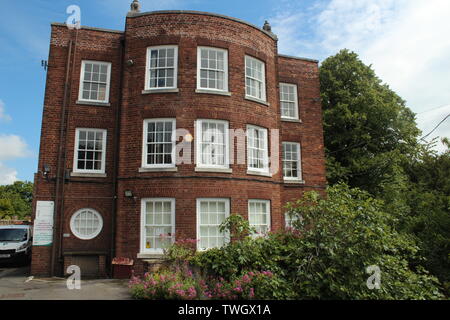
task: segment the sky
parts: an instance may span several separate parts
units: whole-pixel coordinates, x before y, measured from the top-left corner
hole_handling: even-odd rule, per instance
[[[174,0],[141,0],[142,11],[165,10],[194,10],[218,13],[238,18],[262,27],[266,19],[271,23],[273,32],[279,37],[279,53],[322,60],[346,48],[358,53],[363,62],[372,66],[378,76],[403,98],[417,116],[417,122],[424,135],[430,132],[450,111],[450,0],[299,0],[295,1],[279,0],[238,1]],[[0,185],[20,180],[32,181],[37,168],[46,73],[41,66],[41,60],[47,60],[48,54],[51,22],[65,22],[69,15],[65,10],[71,5],[78,5],[81,10],[81,25],[122,30],[131,0],[42,0],[20,1],[0,0]],[[427,140],[437,137],[450,137],[450,117]],[[443,152],[444,146],[439,143],[435,148]]]

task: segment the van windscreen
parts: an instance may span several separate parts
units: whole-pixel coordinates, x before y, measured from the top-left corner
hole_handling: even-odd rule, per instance
[[[26,241],[27,239],[27,230],[25,229],[0,229],[0,242],[5,241],[10,241],[17,242]]]

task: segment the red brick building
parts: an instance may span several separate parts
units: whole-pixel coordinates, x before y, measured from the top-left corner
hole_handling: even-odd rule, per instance
[[[280,55],[277,48],[277,39],[267,23],[262,29],[240,20],[211,13],[184,11],[164,11],[140,13],[136,0],[126,19],[125,32],[92,28],[69,29],[65,24],[52,24],[38,172],[35,176],[35,220],[39,205],[48,200],[54,204],[52,242],[46,246],[35,245],[33,249],[32,275],[62,275],[70,264],[81,265],[82,273],[103,276],[108,276],[112,257],[126,257],[134,260],[136,272],[143,272],[146,263],[162,255],[162,248],[175,239],[197,239],[198,250],[219,246],[230,239],[218,231],[218,226],[228,214],[242,214],[260,233],[284,228],[286,222],[283,207],[288,201],[299,199],[306,190],[323,190],[326,184],[318,67],[318,61]]]

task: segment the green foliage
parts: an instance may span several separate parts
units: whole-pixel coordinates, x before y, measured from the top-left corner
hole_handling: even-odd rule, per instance
[[[408,203],[411,208],[411,213],[405,217],[404,230],[416,236],[419,241],[419,244],[426,259],[422,265],[435,275],[443,282],[450,282],[450,260],[448,256],[450,252],[450,149],[440,155],[429,149],[425,149],[419,159],[411,160],[405,168],[410,178],[410,188],[407,194]],[[450,291],[446,291],[448,295]]]
[[[339,184],[328,189],[328,199],[318,199],[316,195],[309,193],[290,207],[291,211],[303,218],[293,224],[301,234],[298,241],[297,258],[302,262],[298,270],[296,283],[303,297],[327,299],[432,299],[440,297],[437,286],[437,280],[429,275],[423,268],[415,267],[420,260],[419,249],[411,236],[397,232],[394,227],[396,222],[392,215],[383,211],[384,202],[373,198],[367,193],[357,189],[350,189],[347,185]],[[368,277],[366,268],[375,265],[381,269],[382,284],[380,290],[368,290],[365,281]]]
[[[143,299],[156,300],[191,300],[201,298],[198,283],[192,276],[188,276],[181,272],[176,272],[165,270],[153,274],[147,273],[143,279],[136,277],[132,277],[129,286],[131,290],[132,298],[141,300]]]
[[[393,219],[390,223],[398,232],[403,233],[414,239],[420,249],[419,255],[425,258],[416,260],[417,266],[423,267],[439,278],[444,284],[450,282],[450,261],[448,257],[450,250],[450,159],[449,151],[450,143],[449,138],[442,138],[442,143],[447,146],[447,151],[440,155],[430,150],[435,142],[425,145],[418,141],[420,131],[417,127],[414,115],[402,99],[378,78],[372,68],[363,64],[356,54],[347,50],[343,50],[325,60],[321,66],[320,71],[324,118],[324,129],[328,182],[333,185],[343,181],[354,187],[368,191],[374,197],[383,201],[383,211],[390,215]]]
[[[375,194],[379,191],[381,184],[400,173],[398,167],[403,158],[407,157],[414,153],[417,143],[416,139],[420,132],[415,124],[414,115],[405,105],[403,100],[377,77],[371,67],[363,64],[356,54],[347,50],[343,50],[334,56],[327,58],[320,67],[321,90],[323,103],[324,130],[325,144],[327,156],[327,167],[328,181],[332,184],[341,181],[346,181],[351,187],[358,187]]]
[[[244,218],[240,215],[236,214],[232,214],[227,218],[225,220],[219,227],[219,231],[229,234],[233,240],[241,240],[250,235],[256,233],[256,229],[250,226],[249,221]]]
[[[24,182],[18,181],[11,185],[0,186],[0,219],[13,219],[15,216],[19,219],[25,219],[31,216],[32,195],[33,189],[33,184],[30,182]]]
[[[419,250],[412,237],[398,232],[394,228],[396,221],[391,215],[383,211],[383,202],[370,197],[368,193],[340,184],[328,189],[328,199],[321,199],[317,193],[308,193],[300,200],[289,206],[290,213],[299,217],[294,224],[295,230],[273,233],[264,238],[249,239],[229,244],[221,248],[209,250],[198,254],[191,262],[196,266],[228,281],[237,275],[242,275],[252,271],[268,270],[280,279],[279,289],[274,292],[276,299],[432,299],[440,297],[437,280],[431,276],[418,264],[421,260]],[[370,275],[366,274],[366,267],[377,265],[382,270],[381,290],[370,290],[365,283]]]

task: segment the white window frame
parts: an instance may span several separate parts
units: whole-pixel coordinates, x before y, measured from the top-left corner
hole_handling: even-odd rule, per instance
[[[199,168],[227,169],[229,169],[230,165],[230,159],[229,126],[229,122],[224,120],[206,119],[197,119],[196,122],[196,166]],[[202,126],[204,122],[208,123],[212,123],[223,124],[225,132],[224,133],[225,150],[224,151],[224,165],[216,165],[206,164],[202,163],[202,151],[201,149],[203,132],[202,130]]]
[[[269,149],[268,130],[269,129],[253,125],[247,125],[246,140],[247,146],[246,150],[247,154],[247,169],[248,171],[252,171],[269,174]],[[265,146],[264,153],[262,161],[263,161],[264,167],[262,168],[256,168],[250,167],[250,154],[249,131],[251,130],[255,130],[262,131],[264,135],[264,140]]]
[[[90,174],[88,173],[97,174],[104,174],[106,170],[106,157],[107,131],[106,129],[86,128],[76,128],[75,133],[74,157],[73,172],[77,173]],[[102,150],[101,169],[99,170],[91,169],[93,170],[85,169],[78,169],[78,165],[79,137],[80,131],[103,132],[102,143]]]
[[[201,248],[200,245],[200,214],[201,202],[204,201],[221,201],[225,203],[225,219],[227,219],[230,215],[230,199],[228,198],[197,198],[196,201],[196,223],[197,245],[197,251],[206,251],[213,248]],[[224,244],[229,243],[230,241],[230,237],[229,232],[225,232],[223,233],[224,239]],[[216,226],[219,228],[220,224]],[[220,233],[219,229],[217,233]]]
[[[163,248],[146,248],[146,213],[147,215],[146,208],[146,204],[149,202],[171,202],[171,222],[172,220],[171,228],[172,226],[171,233],[171,240],[173,244],[175,240],[176,226],[176,217],[175,213],[176,207],[175,208],[176,202],[175,198],[142,198],[141,201],[141,221],[140,226],[141,224],[140,233],[140,253],[145,254],[163,254],[164,250]],[[160,226],[164,227],[169,225],[160,224]]]
[[[79,86],[79,92],[78,101],[83,102],[105,103],[109,103],[110,92],[111,72],[112,63],[110,62],[99,61],[89,60],[82,60],[81,66],[81,70]],[[105,98],[106,99],[102,100],[96,99],[98,100],[90,99],[83,99],[83,87],[85,72],[85,65],[88,63],[103,65],[107,66],[107,79],[105,91]]]
[[[297,142],[283,142],[282,145],[282,163],[283,179],[287,181],[302,181],[302,165],[301,148],[301,144]],[[285,152],[285,145],[289,145],[295,145],[297,150],[297,171],[298,173],[297,177],[286,177],[284,172]],[[294,161],[290,160],[288,160],[292,162]]]
[[[281,83],[279,84],[280,98],[280,109],[281,117],[282,119],[293,120],[299,120],[299,116],[298,97],[298,87],[296,84],[286,83]],[[294,117],[291,117],[283,116],[282,109],[282,104],[283,102],[288,103],[294,103]],[[282,88],[283,86],[288,87],[292,87],[294,92],[294,101],[283,100],[282,97]]]
[[[197,90],[201,90],[221,92],[229,92],[228,83],[228,50],[214,47],[200,46],[197,49]],[[218,52],[222,52],[224,55],[224,68],[223,72],[224,74],[224,78],[223,83],[224,89],[211,88],[207,87],[201,87],[201,70],[206,70],[219,72],[222,70],[216,69],[206,69],[202,68],[201,58],[201,54],[203,49],[208,50],[214,50]]]
[[[164,45],[162,46],[153,46],[147,48],[146,66],[145,79],[145,91],[153,91],[164,90],[177,89],[178,87],[177,79],[178,79],[178,45]],[[173,86],[157,87],[150,87],[151,65],[151,51],[160,49],[174,49],[174,79]]]
[[[245,58],[245,85],[245,96],[246,98],[255,99],[260,101],[267,102],[266,87],[266,77],[265,62],[251,56],[246,55]],[[262,79],[258,79],[251,76],[247,74],[247,65],[249,60],[252,60],[262,65],[262,72],[263,76]],[[257,96],[253,96],[247,92],[247,79],[250,79],[261,83],[261,97]]]
[[[142,168],[152,169],[163,168],[175,168],[176,164],[176,118],[152,118],[150,119],[144,119],[143,124],[143,129],[142,152]],[[171,137],[172,149],[172,164],[147,164],[148,146],[148,140],[147,142],[148,134],[148,124],[151,122],[172,122],[172,133]]]
[[[266,215],[267,227],[267,232],[271,232],[271,201],[269,200],[253,199],[249,199],[248,202],[248,220],[251,227],[255,227],[263,225],[264,224],[260,224],[256,225],[251,223],[250,220],[250,207],[252,203],[258,203],[265,204],[267,209]],[[252,237],[258,237],[263,235],[253,234]]]
[[[70,223],[70,229],[73,234],[79,239],[84,240],[91,240],[97,237],[101,232],[103,228],[103,219],[100,213],[97,211],[91,208],[85,208],[78,210],[71,216]],[[86,236],[79,233],[78,232],[75,227],[74,222],[75,224],[75,219],[78,215],[82,213],[84,211],[89,211],[93,213],[99,220],[99,225],[97,231],[96,231],[92,234],[90,236]]]

